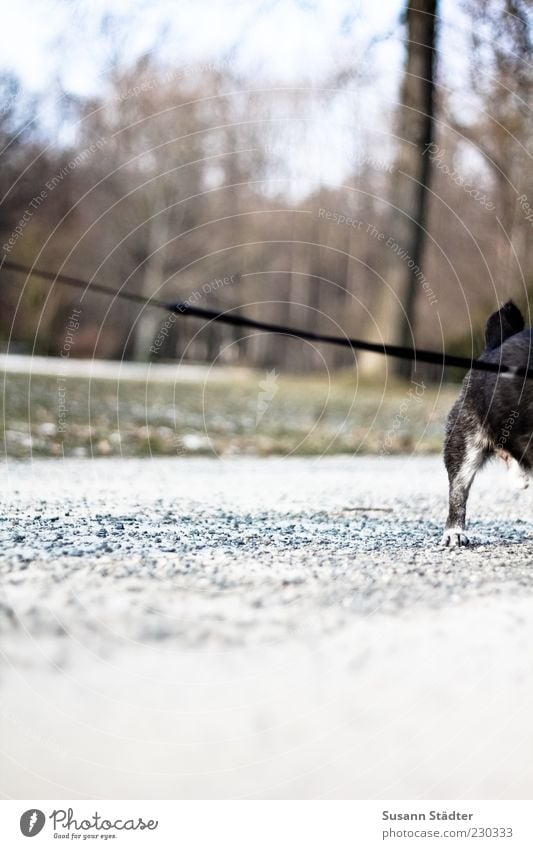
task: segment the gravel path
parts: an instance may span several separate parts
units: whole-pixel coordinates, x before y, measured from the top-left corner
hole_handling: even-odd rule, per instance
[[[503,467],[492,466],[476,480],[469,507],[472,548],[448,553],[438,547],[446,505],[446,482],[439,458],[332,458],[312,460],[188,459],[9,462],[3,468],[0,628],[2,643],[0,718],[4,743],[2,795],[29,798],[78,797],[389,797],[532,797],[533,590],[531,494],[512,490]]]

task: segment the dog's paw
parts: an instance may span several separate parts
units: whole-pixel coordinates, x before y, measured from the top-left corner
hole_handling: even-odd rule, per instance
[[[455,548],[468,545],[469,541],[468,537],[462,528],[449,528],[444,531],[441,541],[441,546],[448,548]]]

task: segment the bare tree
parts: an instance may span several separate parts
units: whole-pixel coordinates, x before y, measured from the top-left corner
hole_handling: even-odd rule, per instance
[[[521,213],[518,199],[525,194],[530,200],[532,193],[530,140],[533,129],[533,72],[531,62],[533,47],[529,18],[530,3],[522,0],[500,0],[489,2],[482,0],[465,0],[465,7],[469,14],[471,25],[471,55],[469,85],[483,104],[483,109],[472,122],[467,123],[456,116],[452,109],[448,109],[448,120],[461,139],[473,147],[483,158],[490,171],[495,184],[498,203],[497,212],[503,231],[497,241],[498,258],[497,273],[501,280],[519,274],[515,259],[522,269],[530,267],[532,252],[529,223]]]
[[[433,138],[434,126],[434,83],[437,28],[437,0],[409,0],[406,10],[406,65],[401,89],[398,128],[398,151],[395,164],[386,234],[401,248],[402,260],[397,259],[400,251],[384,253],[386,259],[382,272],[387,285],[383,289],[374,314],[382,336],[388,341],[406,345],[412,344],[418,284],[417,272],[421,267],[424,248],[431,160],[426,154]],[[400,361],[393,361],[389,366],[396,374],[406,374],[406,365]],[[364,358],[372,371],[382,367],[374,357]]]

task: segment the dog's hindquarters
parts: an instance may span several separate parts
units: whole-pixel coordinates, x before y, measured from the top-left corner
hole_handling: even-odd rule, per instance
[[[532,421],[533,417],[533,381],[472,371],[465,378],[460,395],[447,420],[444,459],[449,479],[449,512],[443,539],[444,544],[451,547],[468,543],[465,532],[466,505],[470,488],[476,473],[490,455],[502,456],[524,485],[527,473],[533,469]],[[480,358],[496,364],[503,363],[520,368],[530,368],[532,359],[533,329],[524,330],[524,320],[520,311],[511,300],[488,318],[485,331],[486,349]]]

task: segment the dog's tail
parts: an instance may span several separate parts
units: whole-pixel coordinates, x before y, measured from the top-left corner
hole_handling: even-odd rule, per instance
[[[496,312],[490,316],[487,322],[485,330],[485,340],[487,349],[494,349],[502,345],[505,340],[524,329],[524,319],[519,309],[512,300],[509,300]]]

